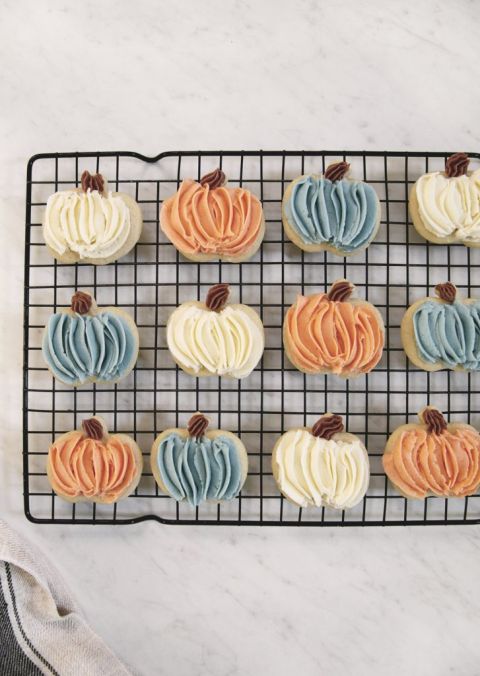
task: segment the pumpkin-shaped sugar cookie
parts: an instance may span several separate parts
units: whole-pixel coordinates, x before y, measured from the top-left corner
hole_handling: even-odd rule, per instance
[[[143,226],[141,210],[137,202],[127,194],[109,191],[106,180],[99,174],[91,175],[88,171],[84,171],[81,178],[81,186],[56,192],[48,198],[42,229],[44,239],[49,250],[56,259],[64,263],[80,262],[101,265],[115,261],[128,253],[139,240]]]
[[[61,436],[52,443],[49,449],[47,464],[47,475],[52,488],[57,495],[70,502],[114,503],[132,493],[139,483],[143,464],[141,451],[133,439],[125,434],[109,434],[104,422],[100,417],[95,416],[82,422],[82,429],[69,432]]]
[[[311,174],[298,177],[289,184],[284,195],[282,205],[282,213],[284,228],[289,239],[301,249],[312,252],[326,250],[341,256],[346,256],[357,252],[367,247],[375,237],[380,224],[380,202],[373,187],[362,181],[347,177],[350,166],[346,161],[330,164],[323,175]]]
[[[284,320],[283,331],[284,346],[288,357],[294,366],[300,371],[311,374],[324,373],[333,373],[347,378],[367,373],[376,366],[382,355],[385,337],[385,331],[382,316],[373,305],[363,300],[350,298],[355,286],[346,280],[339,280],[333,284],[328,293],[322,293],[305,296],[300,295],[287,312]]]
[[[124,311],[115,307],[99,308],[90,293],[78,290],[72,297],[71,307],[60,310],[51,316],[45,328],[42,345],[43,356],[54,377],[66,384],[76,387],[89,382],[115,382],[126,376],[133,368],[137,360],[139,347],[139,337],[138,330],[132,318]]]
[[[402,320],[401,329],[402,340],[406,354],[415,365],[426,371],[435,371],[443,369],[450,369],[462,371],[476,371],[480,369],[480,300],[469,298],[464,299],[458,298],[456,287],[450,282],[435,286],[437,297],[429,297],[421,299],[409,307]]]
[[[264,348],[264,329],[260,318],[254,310],[244,304],[227,304],[229,293],[229,284],[217,284],[209,289],[205,302],[194,301],[186,302],[177,307],[168,319],[167,328],[167,341],[168,347],[176,363],[186,372],[195,376],[206,376],[217,375],[240,378],[248,376],[261,359]]]
[[[462,497],[474,494],[480,483],[480,434],[470,425],[462,423],[447,423],[439,410],[431,405],[419,412],[420,423],[405,424],[396,429],[389,438],[383,456],[383,466],[386,474],[395,487],[404,497],[422,499],[432,495],[443,497]]]
[[[265,229],[264,215],[260,201],[249,191],[243,187],[231,188],[227,187],[225,173],[218,169],[204,176],[198,181],[188,179],[182,182],[177,192],[163,203],[160,216],[161,229],[172,243],[186,258],[196,261],[218,260],[234,262],[245,260],[254,255],[263,240]]]
[[[184,501],[195,507],[206,501],[218,502],[231,500],[236,497],[242,488],[248,473],[248,457],[244,445],[237,436],[226,430],[207,430],[209,421],[203,414],[196,412],[189,421],[187,428],[173,428],[165,430],[156,438],[151,451],[151,466],[153,474],[161,490],[179,502]]]
[[[421,176],[413,186],[410,195],[409,206],[414,226],[419,234],[427,240],[435,244],[461,243],[473,247],[480,247],[480,168],[470,173],[468,169],[470,160],[466,153],[456,153],[448,158],[443,172],[430,172]]]
[[[368,455],[364,446],[357,436],[345,432],[341,416],[328,413],[323,416],[310,428],[298,428],[289,430],[279,438],[274,447],[272,455],[272,468],[274,477],[281,493],[291,502],[299,507],[326,506],[338,509],[351,508],[363,499],[368,487],[370,474]]]

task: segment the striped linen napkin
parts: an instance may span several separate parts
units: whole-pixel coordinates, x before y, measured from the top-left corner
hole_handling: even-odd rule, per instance
[[[41,674],[65,676],[129,676],[130,672],[121,664],[105,644],[90,628],[59,574],[42,553],[12,530],[4,521],[0,520],[0,673],[10,676],[37,676]]]

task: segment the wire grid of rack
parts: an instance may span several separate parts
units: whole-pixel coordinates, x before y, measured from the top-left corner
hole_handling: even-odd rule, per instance
[[[32,156],[27,169],[24,344],[24,502],[26,517],[38,523],[121,524],[151,519],[170,524],[325,526],[459,524],[480,523],[480,495],[459,499],[406,500],[388,483],[380,461],[387,437],[398,425],[415,420],[417,411],[429,402],[439,407],[451,421],[466,421],[480,428],[480,396],[478,374],[443,371],[432,373],[419,371],[408,362],[400,342],[400,322],[407,305],[428,294],[436,283],[451,280],[459,287],[460,294],[478,296],[480,249],[430,245],[416,234],[408,215],[408,195],[411,185],[423,172],[442,169],[448,153],[298,151],[190,151],[163,153],[153,158],[130,152],[55,153]],[[380,364],[371,374],[350,380],[324,375],[305,375],[295,370],[285,356],[282,344],[282,318],[297,294],[324,291],[339,277],[354,282],[358,294],[377,305],[386,323],[386,347]],[[259,253],[242,264],[188,262],[170,245],[158,227],[161,202],[176,191],[183,178],[197,178],[219,166],[227,173],[229,184],[247,187],[262,200],[266,218],[266,235]],[[365,499],[355,508],[343,512],[325,508],[298,509],[280,496],[271,473],[271,452],[276,439],[289,428],[312,424],[325,410],[343,415],[347,430],[360,436],[369,451],[372,478]],[[327,253],[303,253],[286,239],[281,224],[281,197],[290,180],[303,173],[317,173],[339,158],[351,162],[351,175],[372,183],[381,201],[382,215],[379,235],[366,251],[346,259]],[[135,370],[116,385],[88,385],[74,390],[54,380],[41,358],[41,337],[47,319],[56,309],[68,306],[75,289],[91,290],[100,306],[115,304],[132,314],[139,328],[141,349]],[[166,347],[165,330],[168,315],[182,301],[204,298],[209,286],[220,281],[231,284],[231,299],[255,307],[263,319],[267,344],[261,364],[248,378],[240,381],[218,378],[193,379],[175,366]],[[145,224],[140,242],[130,254],[109,266],[65,265],[53,260],[42,241],[41,222],[46,200],[52,192],[77,185],[83,169],[102,172],[112,189],[130,193],[141,205]],[[240,496],[231,502],[191,507],[160,494],[149,468],[149,450],[156,435],[167,427],[183,427],[196,409],[211,417],[212,426],[231,430],[241,437],[249,453],[249,475]],[[47,447],[56,436],[79,427],[81,420],[94,414],[102,415],[111,430],[134,435],[144,455],[145,469],[135,494],[115,505],[68,504],[51,491],[46,474]]]

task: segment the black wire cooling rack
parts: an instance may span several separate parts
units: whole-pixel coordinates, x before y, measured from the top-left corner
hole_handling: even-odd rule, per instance
[[[480,251],[462,246],[433,246],[421,239],[412,227],[408,212],[408,194],[412,183],[424,172],[442,168],[449,153],[241,151],[186,151],[148,157],[132,152],[99,152],[42,154],[32,157],[27,168],[24,324],[24,505],[27,518],[37,523],[124,524],[150,519],[173,524],[324,526],[459,524],[480,523],[480,494],[462,499],[407,500],[397,494],[382,471],[381,457],[388,435],[399,425],[416,419],[417,411],[431,402],[451,419],[480,425],[480,395],[478,375],[446,371],[426,373],[409,364],[401,346],[400,321],[408,304],[428,294],[436,283],[452,280],[464,295],[478,296]],[[336,279],[346,277],[356,285],[358,295],[376,304],[385,319],[387,334],[383,359],[371,374],[347,381],[334,376],[310,376],[296,371],[284,355],[281,330],[284,313],[299,292],[312,293],[326,290]],[[242,264],[189,262],[177,253],[158,228],[161,202],[176,191],[182,178],[197,178],[219,166],[226,172],[231,185],[241,185],[253,191],[263,203],[267,225],[264,243],[254,258]],[[298,509],[280,496],[271,473],[271,452],[277,437],[291,427],[311,425],[325,410],[343,415],[347,430],[360,436],[370,453],[371,485],[361,505],[342,512],[326,508]],[[373,184],[382,205],[381,227],[375,241],[361,254],[344,259],[328,253],[303,253],[284,237],[281,220],[281,199],[288,182],[302,173],[317,173],[339,158],[351,162],[351,175]],[[41,357],[41,335],[48,318],[56,309],[68,306],[75,289],[91,290],[100,306],[115,304],[132,314],[139,328],[141,347],[136,369],[116,385],[89,385],[75,390],[53,380]],[[204,297],[209,286],[220,281],[231,284],[232,300],[247,303],[259,311],[266,329],[266,349],[260,366],[246,380],[189,377],[175,366],[166,348],[165,329],[168,316],[180,302]],[[48,195],[60,189],[77,186],[83,169],[102,172],[113,189],[129,193],[141,204],[145,227],[139,244],[129,255],[109,266],[65,265],[52,260],[42,240],[41,221]],[[196,409],[208,414],[213,425],[238,433],[249,452],[250,473],[241,495],[232,502],[193,508],[160,494],[149,468],[149,451],[156,434],[168,427],[183,427]],[[111,430],[134,435],[144,454],[145,470],[135,494],[115,505],[69,504],[53,494],[46,477],[47,446],[60,434],[78,428],[83,418],[101,414]]]

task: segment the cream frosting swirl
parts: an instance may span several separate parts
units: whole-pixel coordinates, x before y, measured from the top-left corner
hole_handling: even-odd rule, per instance
[[[478,241],[480,237],[480,168],[470,174],[447,178],[443,172],[436,172],[428,173],[420,177],[416,183],[415,188],[419,211],[424,227],[436,237],[448,237],[453,235],[458,241]]]
[[[231,305],[218,312],[207,310],[194,303],[181,304],[172,314],[167,324],[167,340],[168,346],[175,360],[181,367],[198,374],[205,371],[209,374],[228,375],[238,378],[242,378],[250,374],[262,357],[264,346],[264,335],[260,327],[251,316],[252,310],[241,305]]]
[[[137,459],[132,446],[125,442],[125,437],[111,435],[106,442],[86,437],[80,430],[64,434],[51,445],[48,457],[50,482],[54,491],[71,499],[84,498],[94,501],[98,499],[107,503],[115,502],[133,482],[137,472]]]
[[[363,446],[359,440],[352,437],[352,441],[315,437],[308,430],[296,429],[287,432],[280,439],[275,448],[273,461],[278,469],[276,476],[281,492],[290,500],[301,507],[316,506],[327,506],[337,509],[343,509],[355,506],[365,495],[369,481],[369,462]]]
[[[50,196],[47,202],[44,224],[44,237],[47,244],[58,256],[70,251],[77,253],[80,259],[91,258],[108,258],[118,252],[123,247],[131,232],[130,210],[122,197],[109,192],[104,196],[96,190],[84,192],[74,190],[58,191]]]

